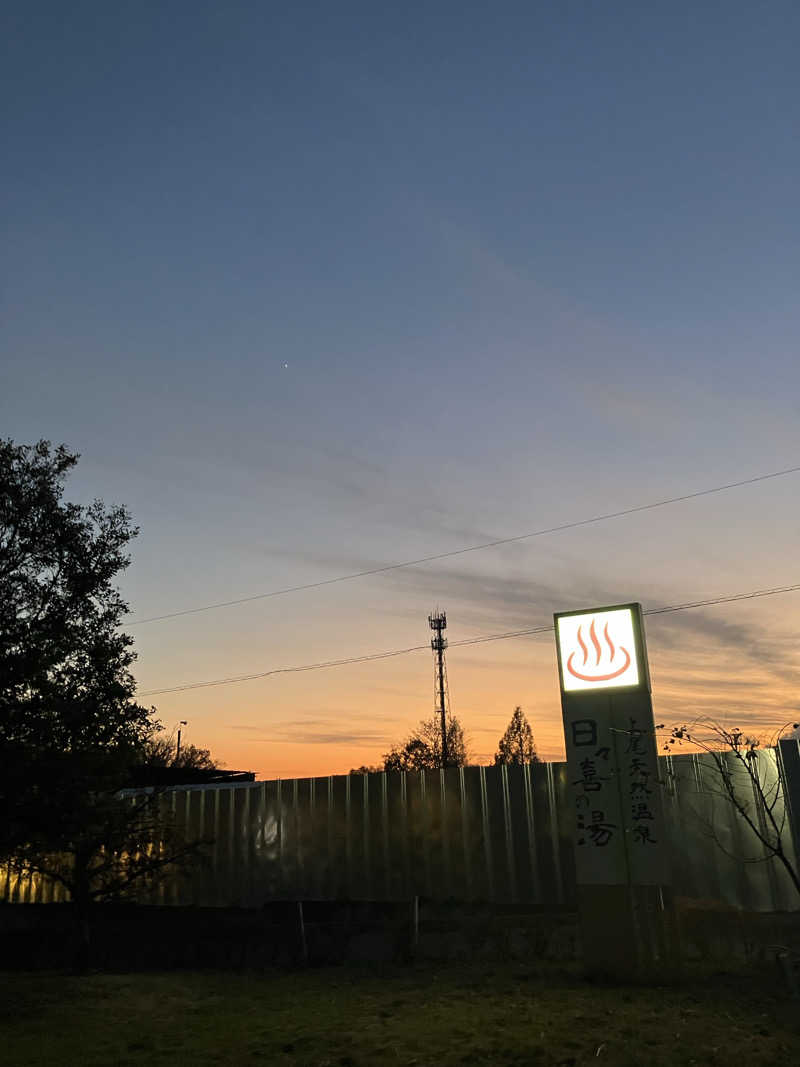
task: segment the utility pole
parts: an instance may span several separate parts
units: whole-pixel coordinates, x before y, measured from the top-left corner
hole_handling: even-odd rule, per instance
[[[181,731],[180,727],[188,724],[186,720],[181,720],[178,727],[177,734],[177,738],[176,753],[174,763],[177,765],[179,759],[181,746]]]
[[[443,635],[443,630],[447,627],[446,612],[437,612],[429,616],[429,624],[435,635],[431,641],[431,646],[434,653],[434,692],[441,720],[442,752],[442,766],[446,767],[448,763],[448,755],[446,701],[446,694],[447,684],[444,652],[447,646],[447,640]]]

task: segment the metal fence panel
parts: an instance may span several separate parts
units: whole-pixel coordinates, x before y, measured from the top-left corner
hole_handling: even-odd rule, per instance
[[[179,788],[169,794],[170,810],[189,838],[209,840],[205,858],[186,873],[170,874],[139,896],[154,903],[257,907],[274,899],[408,899],[416,895],[446,901],[484,902],[520,910],[572,910],[577,906],[565,763],[536,763],[523,766],[469,767],[411,773],[380,773]],[[800,906],[787,873],[775,859],[767,858],[753,831],[721,794],[718,768],[709,754],[660,757],[666,814],[672,843],[675,889],[681,895],[717,900],[749,910],[784,910]],[[0,871],[0,899],[11,902],[64,900],[62,888],[37,876],[15,874]],[[779,767],[774,749],[758,754],[758,769],[768,791],[777,788]],[[796,861],[786,798],[779,798],[772,815],[783,828],[783,845],[792,861]],[[800,760],[785,759],[788,797],[800,796]],[[731,756],[725,761],[731,775],[742,773]],[[742,779],[736,786],[744,796],[750,783]]]

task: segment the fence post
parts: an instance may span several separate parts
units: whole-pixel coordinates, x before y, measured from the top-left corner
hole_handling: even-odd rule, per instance
[[[790,826],[796,861],[800,862],[800,740],[791,738],[779,740],[778,751],[779,771],[784,784],[784,800]]]

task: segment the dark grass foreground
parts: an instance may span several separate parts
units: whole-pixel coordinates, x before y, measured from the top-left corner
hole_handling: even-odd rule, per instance
[[[3,1063],[20,1067],[28,1065],[188,1065],[260,1063],[266,1065],[344,1065],[567,1064],[767,1064],[800,1062],[800,1002],[791,1000],[777,970],[715,972],[690,968],[682,985],[655,989],[595,986],[580,978],[577,971],[558,966],[488,965],[429,965],[377,970],[345,967],[254,975],[207,973],[67,976],[21,973],[0,975],[0,1027]]]

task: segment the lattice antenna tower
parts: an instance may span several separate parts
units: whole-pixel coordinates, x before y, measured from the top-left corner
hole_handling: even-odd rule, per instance
[[[440,717],[441,735],[442,766],[446,767],[449,762],[447,731],[447,719],[449,707],[449,696],[445,655],[448,642],[443,633],[447,626],[446,613],[437,611],[429,616],[429,624],[434,633],[431,643],[434,661],[434,701],[436,710]]]

